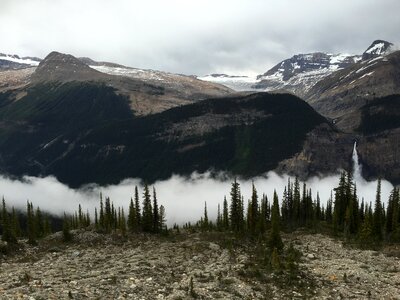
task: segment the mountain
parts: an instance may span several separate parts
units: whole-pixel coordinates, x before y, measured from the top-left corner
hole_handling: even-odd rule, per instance
[[[280,161],[291,157],[301,150],[307,134],[323,124],[331,131],[330,125],[306,103],[294,96],[282,94],[276,95],[261,93],[244,96],[234,96],[206,100],[141,117],[135,117],[130,108],[128,99],[115,93],[113,88],[99,83],[69,82],[55,86],[48,83],[29,88],[27,95],[18,101],[10,101],[6,94],[0,94],[0,166],[2,173],[14,175],[53,175],[73,187],[92,182],[104,184],[117,182],[128,177],[138,177],[151,181],[168,177],[174,174],[189,174],[195,171],[204,172],[208,170],[225,171],[249,177],[261,174],[277,167]]]
[[[390,51],[393,45],[392,43],[382,40],[375,40],[367,49],[363,54],[362,57],[363,60],[368,60],[372,58],[377,58],[375,57],[381,56]]]
[[[256,78],[260,81],[255,84],[255,88],[267,90],[284,90],[295,94],[301,97],[303,97],[306,93],[316,82],[338,70],[348,67],[361,59],[361,57],[356,55],[342,54],[329,54],[318,52],[314,53],[294,55],[294,56],[281,62],[265,73]]]
[[[225,85],[237,91],[245,91],[258,90],[280,92],[289,92],[303,98],[307,96],[311,88],[318,82],[339,70],[345,69],[359,62],[382,56],[389,53],[392,49],[393,44],[389,42],[381,40],[376,40],[366,49],[362,55],[343,54],[345,53],[334,54],[318,52],[303,54],[298,54],[282,61],[266,72],[260,75],[255,78],[243,76],[231,76],[224,74],[213,74],[199,77],[199,79]]]
[[[88,58],[79,59],[71,55],[55,52],[51,52],[46,58],[40,61],[37,66],[16,70],[0,71],[0,91],[14,91],[15,99],[19,98],[27,93],[28,88],[39,84],[50,83],[56,86],[60,83],[75,82],[95,82],[104,84],[114,88],[115,92],[127,98],[132,111],[137,115],[144,115],[159,112],[174,107],[213,97],[228,95],[233,92],[229,88],[216,84],[202,81],[190,76],[179,75],[159,71],[135,69],[116,64],[104,62],[96,62]]]
[[[91,68],[80,60],[71,55],[61,53],[53,51],[46,58],[41,61],[32,75],[32,79],[33,83],[47,82],[51,82],[86,81],[106,80],[108,78],[101,73]]]
[[[176,173],[186,175],[192,172],[223,171],[248,177],[259,175],[271,170],[300,176],[304,179],[311,175],[330,174],[341,168],[350,170],[352,149],[355,139],[359,142],[359,154],[364,166],[364,176],[371,179],[381,175],[395,183],[400,181],[400,173],[397,156],[399,128],[395,106],[374,98],[398,93],[399,52],[386,51],[383,55],[353,63],[348,58],[336,59],[338,69],[349,63],[350,65],[327,76],[311,88],[306,98],[309,104],[290,94],[235,93],[230,89],[211,82],[205,82],[194,77],[152,70],[140,69],[52,52],[35,67],[0,71],[0,172],[11,175],[53,175],[73,187],[92,182],[104,184],[117,182],[128,177],[140,177],[149,181],[166,178]],[[218,80],[247,80],[246,78],[214,74]],[[284,74],[289,81],[300,74],[293,70]],[[305,61],[301,68],[305,71],[311,63]],[[376,100],[380,105],[366,106]],[[370,126],[379,129],[372,133]],[[375,109],[382,114],[371,114]],[[324,118],[318,112],[333,119]],[[329,65],[333,65],[331,55]]]
[[[10,90],[16,89],[20,89],[30,83],[30,77],[41,60],[41,59],[33,57],[21,57],[17,55],[13,55],[5,54],[0,53],[0,92]],[[25,92],[21,91],[17,97],[18,99]]]
[[[361,115],[360,108],[372,99],[400,93],[400,50],[395,52],[361,61],[348,68],[338,71],[328,76],[314,85],[309,91],[306,96],[307,101],[318,111],[325,116],[332,118],[338,127],[345,131],[352,132],[358,127]]]
[[[27,68],[35,66],[37,66],[41,60],[39,58],[33,57],[21,57],[17,55],[12,55],[0,53],[0,70],[14,70]]]

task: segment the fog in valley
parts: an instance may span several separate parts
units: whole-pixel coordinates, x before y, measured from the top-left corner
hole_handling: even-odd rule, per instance
[[[32,201],[34,206],[39,206],[42,210],[53,214],[60,215],[64,212],[73,213],[80,203],[84,211],[88,210],[93,219],[94,213],[94,207],[99,205],[99,196],[101,192],[103,197],[110,197],[115,206],[123,206],[127,214],[130,199],[134,197],[134,187],[138,186],[141,198],[143,190],[142,182],[138,179],[127,179],[116,185],[103,186],[93,185],[86,186],[79,189],[72,189],[61,183],[54,177],[39,178],[26,176],[20,180],[14,180],[0,175],[0,195],[4,196],[8,206],[14,206],[19,209],[25,210],[27,200]],[[225,195],[229,202],[229,195],[232,179],[223,174],[216,178],[211,177],[209,173],[203,174],[194,173],[188,178],[174,175],[169,179],[156,182],[150,188],[155,187],[159,205],[165,205],[167,223],[170,227],[173,223],[182,224],[189,221],[198,221],[203,214],[205,200],[207,203],[209,218],[213,220],[216,216],[218,203],[222,204]],[[264,193],[271,200],[275,188],[281,201],[283,192],[289,176],[280,176],[272,171],[262,176],[254,178],[254,182],[260,198]],[[314,200],[318,191],[322,202],[325,204],[332,190],[338,185],[340,175],[310,178],[307,182],[307,187],[312,189]],[[376,193],[377,181],[368,182],[355,174],[359,199],[374,202]],[[245,202],[251,195],[252,180],[244,180],[238,179]],[[382,180],[382,200],[386,203],[393,186],[388,181]]]

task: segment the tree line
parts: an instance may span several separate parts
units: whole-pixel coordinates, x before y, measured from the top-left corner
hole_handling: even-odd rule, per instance
[[[314,196],[312,190],[298,180],[289,178],[280,200],[275,190],[271,202],[264,193],[261,197],[253,183],[251,197],[246,202],[241,192],[240,184],[236,179],[232,182],[228,201],[226,197],[218,208],[216,220],[209,220],[206,202],[204,209],[203,217],[194,225],[187,223],[184,228],[197,228],[207,231],[215,230],[232,232],[239,235],[268,240],[268,247],[272,252],[275,248],[279,251],[284,247],[280,235],[281,230],[289,232],[301,228],[310,229],[314,231],[328,231],[337,236],[343,236],[346,240],[356,242],[363,246],[378,245],[384,242],[400,242],[400,205],[399,188],[394,188],[387,202],[387,208],[382,204],[381,193],[381,180],[378,181],[374,205],[366,202],[358,197],[356,184],[350,172],[343,172],[340,177],[338,186],[333,190],[325,205],[322,204],[318,193]],[[100,233],[119,232],[123,234],[140,232],[153,233],[167,232],[165,207],[159,206],[155,187],[151,194],[149,186],[145,183],[141,197],[137,185],[134,191],[134,196],[130,199],[128,213],[126,214],[123,207],[116,207],[109,197],[104,198],[100,193],[99,208],[95,207],[93,219],[88,211],[83,212],[80,204],[76,213],[70,214],[64,213],[62,224],[64,235],[69,240],[69,230],[74,229],[93,227]],[[29,243],[33,243],[51,233],[54,228],[50,214],[43,214],[39,207],[34,208],[31,202],[27,202],[26,213],[18,212],[14,207],[8,208],[3,198],[0,214],[0,231],[2,235],[2,240],[11,243],[16,243],[19,238],[26,237]],[[180,228],[177,224],[173,228]]]

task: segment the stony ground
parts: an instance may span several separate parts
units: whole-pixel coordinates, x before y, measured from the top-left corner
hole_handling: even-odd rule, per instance
[[[199,234],[182,234],[171,237],[159,237],[139,235],[126,240],[110,236],[105,237],[92,232],[75,233],[75,243],[67,245],[56,243],[57,235],[53,236],[39,246],[34,247],[28,246],[20,254],[0,257],[0,299],[194,299],[346,299],[350,298],[367,299],[400,299],[400,267],[398,258],[373,251],[364,251],[344,248],[341,243],[322,235],[293,234],[284,238],[292,241],[295,247],[303,252],[300,264],[303,274],[294,280],[303,284],[287,284],[270,273],[249,275],[250,265],[255,271],[251,255],[246,251],[246,247],[236,248],[229,247],[218,241],[218,236],[206,236]]]
[[[380,251],[362,250],[349,247],[344,247],[342,243],[338,241],[319,234],[311,235],[294,234],[291,238],[297,248],[301,249],[303,253],[303,257],[300,267],[316,279],[317,289],[317,298],[324,299],[400,299],[400,261],[399,257],[400,251],[399,247],[386,248]]]

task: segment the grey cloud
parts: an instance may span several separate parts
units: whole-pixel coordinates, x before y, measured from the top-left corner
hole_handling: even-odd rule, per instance
[[[309,0],[255,1],[235,0],[205,1],[153,0],[140,2],[123,0],[116,1],[96,0],[81,1],[73,0],[52,1],[48,0],[27,0],[1,1],[0,8],[0,34],[2,38],[2,52],[15,52],[24,55],[44,56],[52,50],[67,52],[80,56],[89,56],[95,59],[112,61],[136,67],[157,69],[188,74],[204,74],[213,72],[262,73],[280,61],[297,53],[317,51],[361,53],[374,39],[383,38],[398,44],[400,38],[398,31],[400,20],[397,15],[400,10],[400,2],[396,0],[355,0],[321,1]]]

